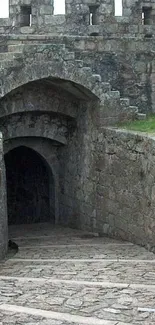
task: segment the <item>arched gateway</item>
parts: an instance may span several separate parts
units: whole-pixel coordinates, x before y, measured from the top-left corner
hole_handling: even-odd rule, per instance
[[[1,238],[3,249],[3,256],[7,246],[7,224],[15,225],[20,224],[48,222],[58,224],[72,226],[80,228],[87,227],[91,228],[95,201],[94,194],[94,190],[92,186],[93,176],[94,161],[92,161],[92,153],[94,150],[94,140],[96,125],[96,113],[98,109],[99,98],[83,86],[69,80],[49,78],[43,78],[43,79],[31,81],[12,90],[3,97],[0,101],[0,129],[3,135],[3,145],[6,174],[3,178],[3,194],[7,189],[7,211],[4,203],[3,223],[4,227],[2,228],[5,233]],[[8,223],[7,220],[6,215],[8,215]]]

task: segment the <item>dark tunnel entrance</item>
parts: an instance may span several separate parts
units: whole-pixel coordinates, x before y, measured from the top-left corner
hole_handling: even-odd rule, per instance
[[[52,173],[49,166],[44,159],[34,150],[24,146],[20,146],[8,152],[5,156],[7,187],[8,216],[8,221],[9,225],[16,224],[26,224],[35,223],[54,222],[55,216],[55,207],[54,186],[54,182]]]

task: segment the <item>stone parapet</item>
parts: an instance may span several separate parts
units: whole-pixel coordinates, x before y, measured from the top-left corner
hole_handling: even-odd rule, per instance
[[[97,196],[96,200],[97,204],[97,214],[98,230],[101,234],[105,234],[134,242],[134,243],[144,245],[150,249],[155,246],[154,231],[155,223],[154,219],[155,193],[154,179],[155,175],[155,136],[142,133],[123,130],[121,129],[109,128],[100,130],[98,137],[97,147],[98,149],[98,159],[96,163],[96,167],[98,176],[97,187]]]

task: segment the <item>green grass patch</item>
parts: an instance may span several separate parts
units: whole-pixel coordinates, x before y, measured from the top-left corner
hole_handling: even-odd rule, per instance
[[[155,115],[150,115],[152,116],[148,116],[145,120],[137,120],[123,123],[119,123],[117,127],[125,129],[130,130],[144,132],[151,133],[155,133]]]

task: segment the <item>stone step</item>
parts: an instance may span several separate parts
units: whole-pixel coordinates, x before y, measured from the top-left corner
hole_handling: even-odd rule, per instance
[[[129,107],[130,113],[132,110],[133,113],[137,113],[138,115],[138,108],[139,107],[130,105]]]
[[[82,67],[83,68],[79,69],[82,73],[84,75],[88,77],[88,78],[92,78],[92,69],[89,67],[84,67],[86,66]]]
[[[140,120],[145,120],[147,116],[146,114],[142,113],[137,113],[137,119]]]
[[[123,112],[127,114],[128,114],[128,115],[131,119],[135,119],[136,118],[137,120],[138,109],[138,108],[139,107],[130,105],[130,100],[127,98],[120,98],[120,103],[122,111]]]
[[[130,102],[128,98],[120,98],[120,103],[123,108],[129,106],[130,104]]]
[[[100,83],[102,80],[101,75],[97,74],[93,74],[92,77],[95,82]]]
[[[91,73],[92,75],[92,69],[89,67],[85,67],[85,66],[82,68],[83,72],[87,73]]]
[[[106,82],[102,82],[101,84],[103,92],[111,92],[111,87],[110,83]]]
[[[128,111],[129,109],[129,114],[133,113],[134,114],[138,114],[138,108],[135,106],[130,106],[128,98],[120,98],[120,91],[112,91],[110,83],[106,82],[102,82],[101,75],[93,73],[91,67],[87,66],[83,66],[83,60],[75,60],[75,52],[70,52],[66,49],[65,44],[59,44],[50,43],[52,44],[47,43],[41,44],[28,44],[8,45],[8,52],[0,53],[0,70],[11,67],[19,66],[23,63],[17,60],[21,58],[22,62],[22,52],[24,58],[24,53],[29,53],[31,61],[33,58],[33,52],[34,54],[34,58],[33,63],[43,60],[50,62],[51,61],[59,58],[59,52],[62,57],[62,60],[67,61],[66,64],[71,67],[77,64],[77,66],[79,69],[79,73],[84,75],[85,79],[89,78],[88,79],[88,83],[92,83],[95,87],[93,89],[99,98],[104,101],[105,97],[104,94],[108,93],[109,97],[108,101],[120,100],[120,105],[122,109]],[[144,116],[139,115],[139,118],[144,119]]]
[[[119,99],[120,97],[120,92],[118,91],[110,91],[110,96],[114,99]]]
[[[4,320],[7,313],[7,324],[10,325],[14,323],[16,318],[15,315],[18,315],[18,319],[21,318],[20,324],[22,325],[26,324],[21,321],[23,319],[27,319],[26,323],[29,324],[34,324],[34,317],[37,318],[37,324],[58,324],[71,325],[75,324],[80,325],[78,324],[84,325],[82,324],[89,325],[128,325],[132,324],[122,322],[110,321],[111,320],[97,318],[96,316],[87,315],[90,308],[90,313],[94,312],[93,311],[93,307],[89,306],[88,311],[85,316],[77,313],[73,314],[69,312],[63,312],[63,307],[62,310],[58,312],[52,309],[46,310],[48,309],[34,308],[33,305],[29,307],[19,305],[3,303],[0,307],[0,311],[3,316]],[[77,299],[72,308],[76,309],[80,308],[80,299]],[[56,297],[54,301],[56,305],[60,304],[64,299],[60,297]],[[71,299],[68,298],[69,303],[71,304]],[[116,313],[117,315],[117,308]],[[50,301],[49,304],[50,306]]]
[[[83,60],[75,60],[76,63],[79,68],[82,68],[84,63]]]

